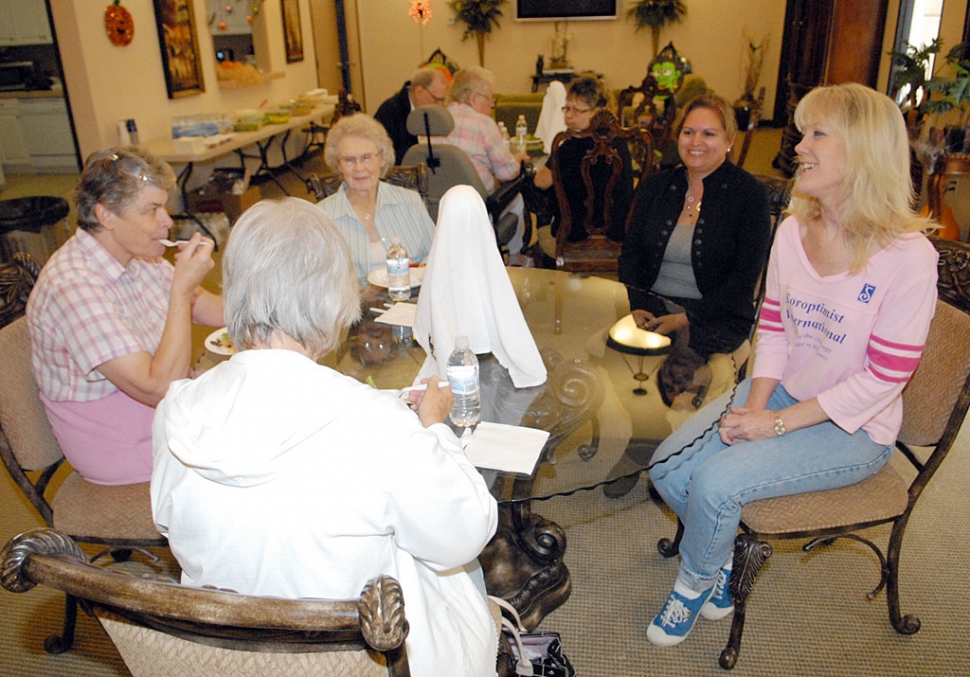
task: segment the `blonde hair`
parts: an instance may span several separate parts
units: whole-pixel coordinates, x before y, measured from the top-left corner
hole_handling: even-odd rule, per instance
[[[909,169],[910,165],[909,142],[904,120],[898,107],[889,97],[860,84],[848,83],[814,88],[799,102],[794,115],[795,125],[802,131],[806,126],[824,123],[832,127],[844,145],[845,174],[836,194],[838,205],[836,214],[850,257],[850,272],[857,273],[864,268],[872,252],[885,247],[902,234],[923,231],[930,227],[930,221],[915,214],[912,208],[913,190]],[[799,193],[797,180],[788,211],[804,223],[822,218],[822,206],[817,198]]]

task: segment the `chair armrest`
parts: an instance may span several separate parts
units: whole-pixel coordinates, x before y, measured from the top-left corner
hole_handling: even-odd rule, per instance
[[[531,180],[531,165],[523,160],[518,177],[511,180],[499,183],[495,190],[486,198],[485,202],[488,213],[493,222],[496,222],[499,216],[508,206],[522,191],[525,181]]]

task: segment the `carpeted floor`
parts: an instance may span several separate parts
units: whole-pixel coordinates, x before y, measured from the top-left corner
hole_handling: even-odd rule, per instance
[[[970,546],[965,525],[970,523],[970,502],[962,498],[970,473],[970,426],[965,425],[955,449],[919,502],[903,544],[901,586],[902,611],[920,616],[922,631],[908,638],[897,634],[889,625],[884,592],[869,602],[864,595],[878,582],[878,561],[866,546],[845,540],[807,555],[800,550],[801,542],[778,543],[749,601],[745,638],[735,673],[741,676],[809,675],[856,676],[970,675],[970,644],[967,640],[970,603]],[[649,498],[644,479],[631,493],[619,500],[606,499],[601,492],[585,492],[535,505],[534,510],[564,527],[568,542],[566,561],[574,581],[570,600],[544,620],[540,629],[558,631],[579,675],[589,677],[657,675],[701,676],[723,674],[716,663],[731,621],[700,621],[692,636],[680,646],[662,649],[645,642],[645,627],[662,604],[676,574],[677,560],[664,560],[656,551],[657,539],[673,534],[675,523],[670,513]],[[114,677],[130,674],[96,621],[81,615],[74,650],[56,657],[43,651],[43,638],[59,629],[64,599],[53,591],[39,588],[17,595],[0,590],[0,675]],[[42,522],[5,472],[0,475],[0,542]],[[756,138],[748,170],[770,174],[768,164],[776,149],[780,130],[768,130]],[[874,529],[879,544],[886,543],[887,529]],[[304,196],[297,183],[286,182],[293,195]],[[270,198],[277,189],[265,183],[264,194]],[[575,439],[590,435],[588,430],[580,430]],[[309,170],[320,170],[316,160]]]

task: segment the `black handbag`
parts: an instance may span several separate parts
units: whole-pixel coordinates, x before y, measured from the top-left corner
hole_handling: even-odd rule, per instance
[[[516,610],[504,600],[490,597],[514,618],[514,623],[503,616],[502,626],[505,633],[511,640],[509,644],[511,652],[508,658],[506,674],[522,677],[574,677],[577,673],[563,651],[560,634],[553,632],[527,632],[523,626]]]

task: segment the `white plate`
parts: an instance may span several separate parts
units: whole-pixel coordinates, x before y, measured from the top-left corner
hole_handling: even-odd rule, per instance
[[[230,356],[238,353],[237,349],[231,345],[220,345],[220,338],[227,333],[227,327],[223,327],[210,334],[205,340],[205,348],[210,352],[217,354]]]
[[[373,285],[384,288],[388,287],[386,268],[378,268],[367,275],[368,282]],[[409,268],[410,274],[410,286],[413,288],[420,287],[423,281],[425,266],[413,267]]]

